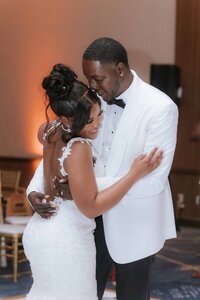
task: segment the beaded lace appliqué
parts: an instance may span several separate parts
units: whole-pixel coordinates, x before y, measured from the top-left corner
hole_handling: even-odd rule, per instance
[[[60,173],[61,171],[62,176],[66,176],[67,174],[63,167],[64,161],[71,153],[71,147],[74,142],[79,141],[82,143],[86,142],[87,143],[90,145],[92,144],[86,139],[79,137],[75,138],[74,138],[70,140],[67,144],[68,145],[62,148],[62,152],[63,152],[61,157],[59,158],[58,159],[60,163],[61,168]]]

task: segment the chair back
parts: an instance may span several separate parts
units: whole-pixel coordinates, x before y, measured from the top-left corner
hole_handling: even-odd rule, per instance
[[[8,196],[7,201],[5,216],[5,217],[14,216],[31,216],[32,214],[32,210],[29,204],[25,193],[13,193]]]
[[[19,183],[21,175],[21,171],[19,170],[14,171],[10,170],[0,170],[0,174],[2,189],[3,199],[6,200],[9,195],[14,192],[18,192],[19,188]]]
[[[2,189],[10,189],[17,190],[18,186],[19,188],[19,183],[21,175],[21,171],[19,170],[0,170],[1,179]]]

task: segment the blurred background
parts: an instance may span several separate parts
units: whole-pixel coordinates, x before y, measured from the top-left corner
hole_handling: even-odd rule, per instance
[[[142,79],[156,86],[167,93],[178,106],[179,112],[178,142],[170,177],[177,223],[177,231],[182,225],[199,227],[200,221],[200,98],[200,0],[128,0],[124,1],[104,0],[0,0],[0,92],[0,170],[19,171],[18,185],[23,193],[41,157],[41,147],[37,139],[37,131],[40,124],[45,121],[45,101],[41,85],[42,80],[55,63],[65,63],[72,67],[82,81],[87,82],[83,75],[81,66],[82,54],[87,46],[96,38],[106,36],[115,38],[123,44],[127,50],[131,68],[135,70]]]

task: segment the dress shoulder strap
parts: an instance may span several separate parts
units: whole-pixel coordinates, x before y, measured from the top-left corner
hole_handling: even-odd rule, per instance
[[[58,159],[60,163],[60,167],[61,167],[60,171],[62,175],[63,176],[67,176],[67,174],[63,167],[64,161],[71,153],[71,149],[72,145],[74,142],[78,142],[90,144],[89,140],[85,139],[86,138],[77,137],[75,138],[70,139],[66,146],[65,145],[62,149],[62,156],[59,158]]]

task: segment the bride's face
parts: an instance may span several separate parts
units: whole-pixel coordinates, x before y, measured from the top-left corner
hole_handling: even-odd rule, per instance
[[[103,116],[103,112],[101,109],[101,108],[98,103],[97,103],[93,105],[91,109],[90,117],[87,123],[79,133],[80,136],[84,138],[90,139],[92,140],[96,138],[98,134],[99,129],[101,125]]]

